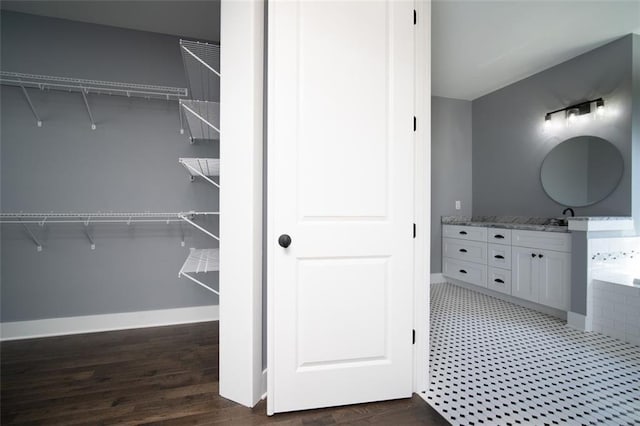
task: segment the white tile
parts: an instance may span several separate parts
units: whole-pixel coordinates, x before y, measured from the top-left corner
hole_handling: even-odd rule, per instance
[[[559,319],[449,284],[437,284],[432,286],[430,381],[427,401],[454,425],[564,424],[640,424],[640,406],[637,397],[640,392],[640,348],[597,333],[585,333],[568,328]],[[629,330],[629,325],[618,320],[607,319],[602,322],[604,329],[613,329],[614,325]],[[594,326],[599,326],[601,322],[595,321]]]

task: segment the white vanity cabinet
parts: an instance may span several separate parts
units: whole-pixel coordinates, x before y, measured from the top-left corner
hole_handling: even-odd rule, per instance
[[[519,231],[513,231],[512,245],[512,295],[520,298],[565,311],[569,309],[570,284],[571,276],[571,241],[570,234],[552,233],[537,231]]]
[[[571,239],[568,233],[506,229],[459,225],[443,225],[443,272],[445,276],[533,302],[565,311],[569,309],[571,270]]]

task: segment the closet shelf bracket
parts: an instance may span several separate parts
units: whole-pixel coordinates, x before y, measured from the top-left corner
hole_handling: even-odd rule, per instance
[[[202,232],[220,242],[220,238],[205,228],[199,225],[194,222],[194,216],[190,216],[187,214],[181,214],[180,218],[186,222]]]
[[[89,224],[89,219],[87,219],[84,223],[84,228],[85,234],[89,241],[91,250],[95,250],[95,243],[90,231]]]
[[[38,127],[42,127],[42,121],[39,116],[24,85],[20,86],[25,97],[32,112],[36,119],[37,128]]]
[[[91,124],[91,128],[92,130],[96,130],[96,126],[86,95],[86,91],[83,89],[81,92],[84,102],[86,108],[88,113]]]
[[[32,241],[36,244],[36,250],[39,252],[43,251],[42,250],[42,245],[38,239],[31,230],[26,224],[21,222],[22,225],[30,237]]]

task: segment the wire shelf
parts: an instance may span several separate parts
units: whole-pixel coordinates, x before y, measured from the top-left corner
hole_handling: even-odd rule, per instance
[[[192,99],[211,101],[218,101],[220,98],[219,94],[220,62],[220,46],[213,44],[203,42],[184,40],[180,40],[180,46],[184,64],[186,76]]]
[[[88,93],[92,93],[114,95],[172,100],[177,100],[188,96],[188,92],[187,88],[182,88],[162,86],[127,83],[71,78],[0,71],[0,84],[22,87],[35,88],[43,90],[48,89]]]
[[[220,136],[220,104],[216,102],[180,99],[180,105],[186,119],[190,135],[191,141],[200,140],[218,140]]]
[[[185,277],[206,289],[218,295],[220,294],[218,291],[205,284],[192,274],[201,274],[211,272],[219,271],[219,249],[191,249],[189,254],[178,274],[179,277]]]
[[[219,215],[219,212],[208,212],[190,211],[188,212],[166,213],[136,212],[124,213],[107,212],[107,213],[96,212],[90,213],[58,213],[54,212],[44,213],[0,213],[0,223],[37,224],[42,226],[48,223],[83,223],[87,224],[104,223],[136,223],[163,222],[167,223],[184,221],[188,219],[192,220],[195,216]]]
[[[191,181],[195,181],[195,177],[201,177],[218,188],[221,186],[218,183],[211,179],[211,177],[219,176],[220,170],[220,160],[211,158],[180,158],[178,163],[182,164],[189,173]]]

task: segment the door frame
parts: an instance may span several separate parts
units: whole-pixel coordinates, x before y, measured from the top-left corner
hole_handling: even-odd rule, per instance
[[[416,26],[414,34],[415,62],[415,87],[414,108],[417,126],[414,135],[414,220],[416,224],[416,238],[414,244],[414,326],[416,337],[414,348],[413,379],[413,392],[425,396],[427,390],[429,369],[429,296],[430,274],[431,174],[431,35],[430,27],[431,21],[431,2],[427,0],[414,0],[414,7],[416,11]],[[267,335],[274,333],[271,304],[274,296],[274,250],[277,244],[274,226],[275,208],[267,196],[266,229],[267,271],[266,275],[267,321],[266,331]],[[270,139],[267,134],[266,152],[268,164],[272,163],[275,156]],[[267,167],[266,179],[267,194],[273,193],[273,179]],[[268,360],[273,358],[274,346],[267,340],[267,368],[272,364]],[[274,383],[266,383],[267,395],[274,392]],[[267,115],[267,130],[270,126],[271,118]],[[265,37],[269,39],[268,23]],[[268,93],[268,81],[264,90]],[[265,76],[269,66],[266,65]],[[268,49],[266,53],[268,63]],[[268,410],[269,415],[274,414]]]

